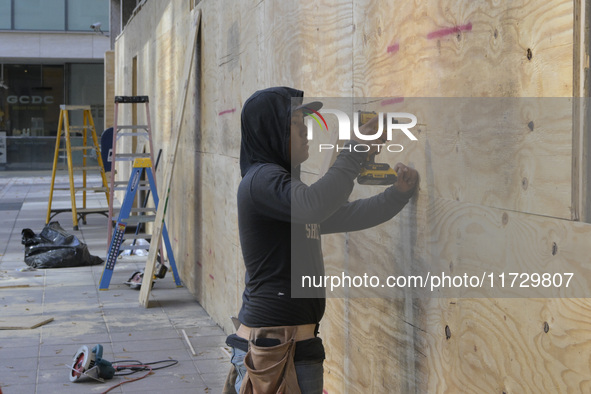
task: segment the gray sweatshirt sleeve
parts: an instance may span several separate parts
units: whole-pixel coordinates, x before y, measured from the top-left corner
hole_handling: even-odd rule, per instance
[[[362,230],[382,223],[392,218],[405,206],[412,194],[404,195],[393,186],[373,197],[352,202],[347,201],[353,189],[355,180],[367,155],[362,152],[354,152],[342,151],[335,162],[323,177],[310,186],[291,176],[289,172],[277,165],[262,165],[255,175],[251,184],[251,197],[262,214],[276,220],[295,223],[321,223],[322,234]]]
[[[344,204],[332,215],[321,224],[322,234],[357,231],[376,226],[389,220],[402,210],[412,196],[414,191],[405,194],[398,191],[395,186],[391,186],[381,193],[370,198],[358,200]]]
[[[289,172],[277,165],[270,164],[262,165],[254,175],[251,184],[250,193],[261,213],[273,219],[296,223],[321,223],[333,215],[347,200],[354,187],[354,181],[358,174],[367,154],[362,152],[351,152],[345,151],[340,153],[335,162],[323,177],[313,184],[309,186],[298,179],[293,177]]]

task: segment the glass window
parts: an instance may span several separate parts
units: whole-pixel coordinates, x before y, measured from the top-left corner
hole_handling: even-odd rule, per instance
[[[0,130],[6,130],[8,136],[45,136],[56,135],[59,115],[59,105],[64,103],[64,65],[4,65],[4,76],[8,89],[0,89]]]
[[[0,29],[11,29],[11,0],[0,0]]]
[[[15,3],[15,19],[14,24],[16,30],[65,30],[65,0],[17,0]]]
[[[103,129],[104,109],[104,64],[70,64],[66,71],[66,78],[68,87],[68,103],[72,105],[90,105],[93,119],[97,133],[100,135]],[[72,113],[71,118],[71,124],[83,124],[82,112],[76,111],[79,113]]]
[[[91,25],[97,22],[101,23],[100,29],[104,32],[109,31],[109,4],[108,0],[68,0],[68,30],[85,31],[89,31]]]

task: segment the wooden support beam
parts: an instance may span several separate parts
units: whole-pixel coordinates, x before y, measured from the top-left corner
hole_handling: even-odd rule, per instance
[[[589,80],[589,54],[590,36],[589,15],[591,11],[590,0],[578,0],[574,2],[573,55],[573,136],[572,169],[573,173],[572,192],[572,220],[591,221],[591,207],[587,200],[589,195],[589,189],[590,185],[587,179],[590,164],[588,159],[589,139],[585,130],[589,121],[588,110],[588,99],[590,95]]]

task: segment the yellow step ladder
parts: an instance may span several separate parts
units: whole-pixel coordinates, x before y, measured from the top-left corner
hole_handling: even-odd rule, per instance
[[[72,212],[73,228],[78,231],[78,223],[79,217],[86,225],[86,215],[94,213],[108,215],[109,195],[109,189],[100,152],[100,148],[90,107],[89,105],[60,105],[60,115],[58,125],[49,199],[46,220],[47,225],[56,214],[67,212]],[[54,190],[68,190],[68,188],[55,188],[55,180],[61,151],[65,152],[69,179],[69,187],[71,203],[71,207],[52,209]],[[87,192],[105,192],[106,205],[99,207],[87,207]],[[102,185],[89,185],[87,181],[87,173],[92,171],[100,173],[102,181]],[[70,115],[71,111],[82,111],[83,125],[70,125]],[[73,133],[82,133],[82,146],[72,146],[72,137]],[[82,151],[82,166],[75,164],[72,151]],[[76,195],[82,191],[82,207],[78,209]],[[87,158],[96,157],[97,164],[89,165]],[[88,145],[88,133],[92,138],[92,145]],[[75,173],[79,174],[81,171],[81,176],[75,177]],[[63,141],[66,145],[61,147]]]

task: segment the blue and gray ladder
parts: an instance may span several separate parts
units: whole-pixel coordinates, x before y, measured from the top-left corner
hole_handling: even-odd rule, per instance
[[[108,156],[108,161],[111,165],[109,188],[110,196],[108,214],[107,240],[111,239],[113,230],[114,220],[116,216],[115,199],[115,192],[125,190],[127,185],[127,179],[117,177],[117,169],[123,176],[128,173],[122,170],[125,166],[116,166],[117,161],[131,163],[137,158],[149,158],[152,164],[155,164],[151,128],[151,121],[149,103],[149,96],[115,96],[114,101],[114,120],[112,142]],[[138,110],[140,106],[144,106],[144,116],[139,118],[146,120],[139,125],[138,120]],[[140,181],[140,190],[147,190],[148,186],[144,181]],[[120,124],[120,118],[131,120],[129,124]],[[123,105],[122,109],[126,109],[125,113],[120,113],[119,105]],[[152,165],[152,173],[155,174],[155,169]]]
[[[148,180],[154,208],[147,208],[153,211],[157,210],[159,202],[152,166],[150,158],[136,158],[133,163],[132,173],[129,179],[125,196],[121,206],[111,239],[104,268],[99,285],[99,290],[106,290],[108,289],[119,254],[124,250],[135,249],[146,249],[150,246],[135,245],[127,246],[123,244],[124,240],[134,238],[152,238],[147,234],[126,234],[126,229],[128,225],[150,222],[154,221],[155,215],[143,215],[144,211],[139,208],[133,208],[133,204],[143,175],[145,174]],[[166,250],[170,266],[172,270],[175,282],[177,286],[183,286],[178,273],[166,225],[163,223],[162,237]],[[143,280],[152,280],[152,278],[146,279],[145,276]]]

